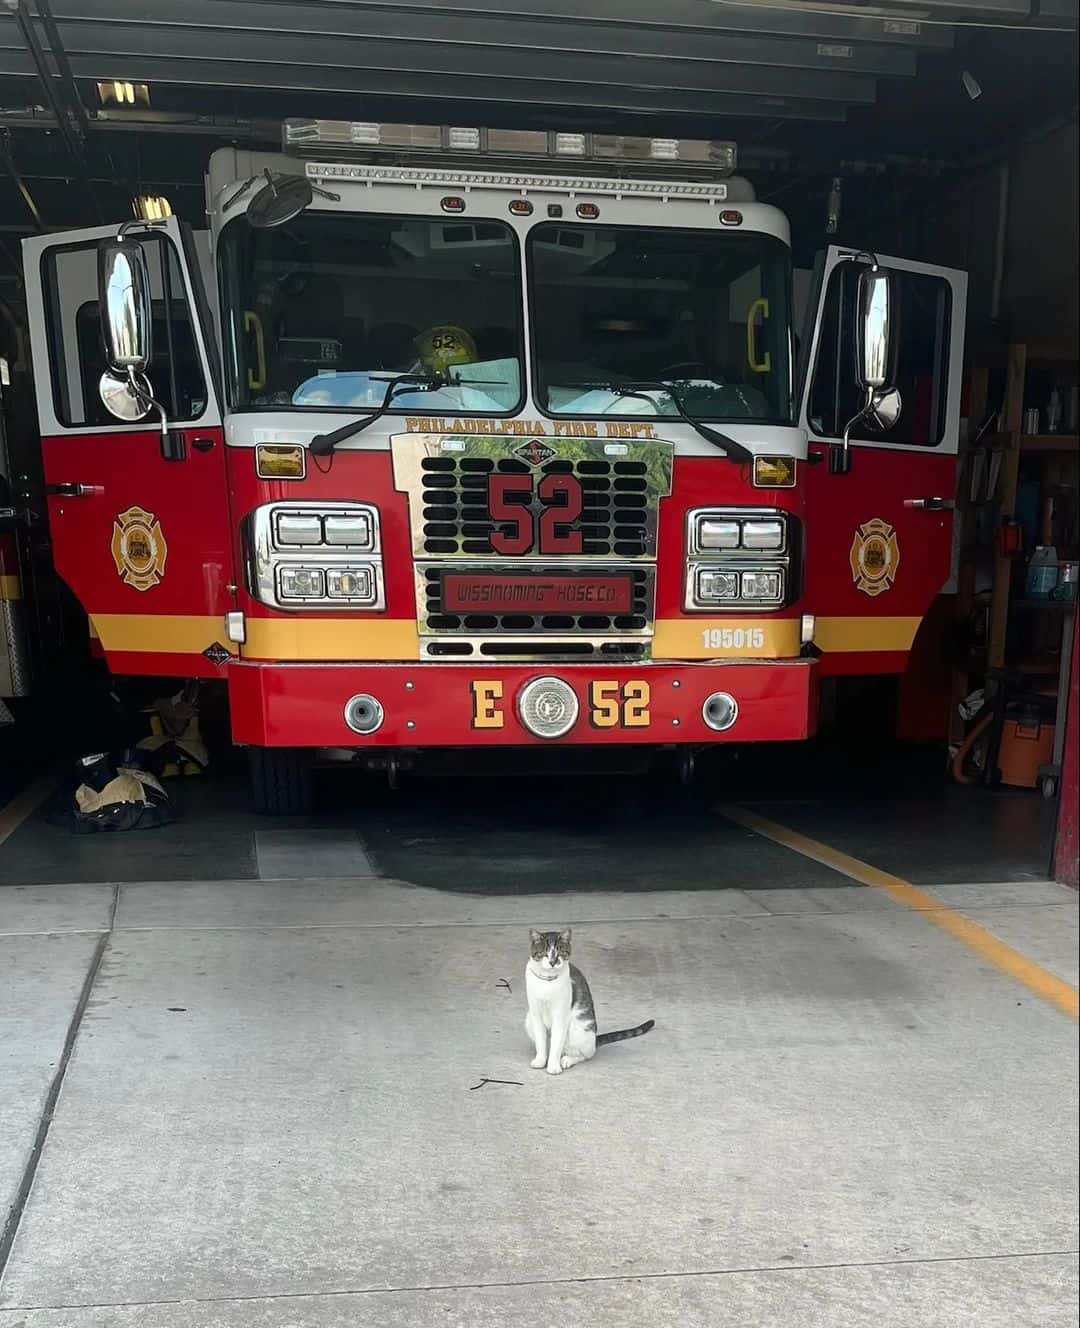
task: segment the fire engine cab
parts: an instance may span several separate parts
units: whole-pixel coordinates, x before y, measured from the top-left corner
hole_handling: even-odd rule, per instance
[[[819,680],[834,674],[903,673],[918,627],[949,576],[966,286],[964,273],[835,247],[820,260],[797,337],[788,222],[737,175],[730,143],[304,120],[286,122],[282,155],[222,149],[208,163],[208,232],[195,234],[172,217],[26,240],[24,267],[55,566],[85,610],[113,673],[225,680],[234,741],[250,748],[257,806],[282,813],[308,805],[310,763],[321,749],[387,762],[432,747],[628,744],[696,750],[707,744],[805,739],[816,730]]]

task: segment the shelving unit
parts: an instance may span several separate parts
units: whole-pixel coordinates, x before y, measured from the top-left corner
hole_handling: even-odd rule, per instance
[[[1031,598],[1014,590],[1017,554],[999,534],[1016,522],[1022,459],[1033,456],[1044,457],[1048,468],[1059,468],[1069,455],[1080,458],[1080,436],[1073,434],[1022,433],[1025,395],[1029,368],[1076,370],[1076,347],[1014,342],[1003,358],[978,364],[973,372],[969,393],[969,418],[974,422],[985,419],[991,406],[989,395],[992,368],[1004,368],[1005,382],[998,431],[982,437],[965,455],[959,482],[956,517],[960,523],[960,563],[958,572],[956,617],[959,623],[971,623],[977,605],[976,582],[978,559],[991,551],[978,541],[980,511],[988,506],[994,513],[993,571],[984,648],[969,651],[953,669],[951,741],[960,742],[964,727],[955,707],[978,682],[1001,679],[1007,674],[1026,678],[1056,680],[1059,698],[1066,694],[1075,602]],[[1029,619],[1038,615],[1060,627],[1059,647],[1044,654],[1045,631],[1034,653],[1026,653],[1017,639],[1020,615]],[[1059,724],[1055,736],[1055,760],[1043,772],[1045,780],[1055,781],[1060,769],[1063,726]],[[972,473],[977,463],[981,468],[981,493],[972,494]]]

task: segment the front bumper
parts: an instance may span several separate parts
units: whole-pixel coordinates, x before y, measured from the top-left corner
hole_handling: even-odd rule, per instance
[[[467,664],[276,663],[232,662],[228,669],[233,738],[238,743],[270,747],[422,748],[439,747],[613,744],[656,745],[801,740],[815,732],[817,712],[817,672],[813,659],[787,661],[623,664],[613,665],[559,663],[485,667],[472,660]],[[541,676],[556,676],[572,686],[580,704],[577,722],[565,736],[555,739],[536,738],[520,721],[514,699],[524,684]],[[383,711],[378,730],[361,737],[345,723],[346,702],[362,692],[376,698]],[[738,703],[738,718],[722,733],[706,725],[702,712],[707,697],[722,690]]]

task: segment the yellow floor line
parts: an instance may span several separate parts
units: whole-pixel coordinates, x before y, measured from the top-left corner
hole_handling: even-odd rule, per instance
[[[10,838],[25,820],[40,806],[56,787],[56,778],[44,777],[35,781],[19,794],[0,810],[0,845]]]
[[[1077,989],[999,939],[986,929],[909,882],[872,866],[825,844],[743,808],[725,805],[716,808],[725,818],[828,867],[862,884],[880,889],[898,902],[923,913],[927,920],[949,934],[1068,1017],[1076,1020],[1080,1011],[1080,999]]]

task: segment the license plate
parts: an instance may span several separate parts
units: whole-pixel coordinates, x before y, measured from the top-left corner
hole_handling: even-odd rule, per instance
[[[629,614],[633,607],[633,590],[630,576],[594,576],[490,575],[446,573],[442,579],[442,608],[444,612],[459,613],[479,612],[565,614]]]

